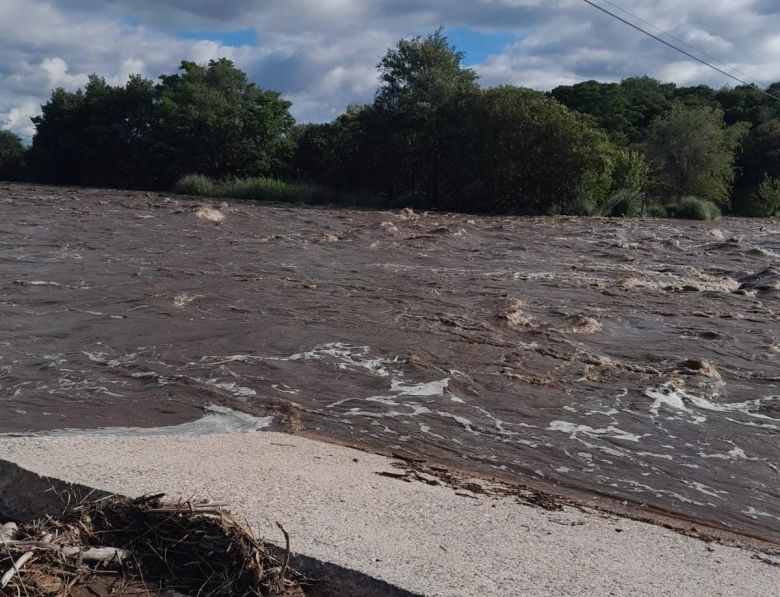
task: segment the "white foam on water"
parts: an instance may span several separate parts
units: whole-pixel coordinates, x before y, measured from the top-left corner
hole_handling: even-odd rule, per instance
[[[354,346],[338,342],[330,343],[315,347],[313,350],[284,357],[268,358],[268,360],[296,361],[301,360],[323,360],[329,357],[335,360],[338,368],[348,370],[364,369],[383,377],[390,377],[390,367],[397,361],[381,357],[375,358],[366,358],[371,349],[367,346]]]
[[[711,487],[700,482],[694,481],[684,481],[685,484],[692,487],[697,491],[703,494],[718,498],[724,494],[729,494],[725,491],[719,491]]]
[[[734,459],[759,460],[761,459],[753,459],[748,457],[742,448],[735,446],[733,449],[726,453],[718,453],[708,454],[702,451],[698,452],[698,456],[702,458],[719,459],[725,459],[723,460]]]
[[[686,406],[686,398],[691,398],[684,390],[677,388],[668,383],[660,387],[649,388],[645,390],[645,395],[654,400],[650,408],[651,411],[655,417],[659,416],[660,408],[667,407],[673,410],[685,412],[690,415],[693,423],[702,423],[706,421],[706,417],[694,414],[692,410]]]
[[[741,512],[742,513],[755,519],[762,517],[771,518],[776,520],[780,520],[780,517],[775,516],[768,513],[757,510],[751,506]]]
[[[472,428],[473,424],[471,420],[465,417],[457,415],[443,411],[438,411],[437,415],[447,418],[451,418],[463,426],[466,431],[473,434],[477,434],[479,433]]]
[[[707,421],[707,416],[695,410],[713,413],[740,413],[751,418],[780,423],[780,419],[757,412],[763,404],[780,400],[780,396],[773,395],[742,402],[726,403],[716,403],[704,397],[695,395],[668,382],[660,386],[645,389],[645,395],[655,400],[650,407],[651,412],[657,417],[663,407],[690,415],[691,421],[698,424]],[[726,417],[728,421],[743,425],[774,429],[779,427],[770,423],[752,423],[748,421],[740,421]]]
[[[405,384],[402,380],[392,379],[390,391],[395,393],[412,396],[444,396],[444,390],[448,388],[450,378],[446,378],[439,380],[414,384]],[[463,401],[459,399],[455,401]]]
[[[635,442],[639,442],[643,436],[630,433],[611,425],[605,428],[598,429],[588,426],[575,424],[567,421],[555,420],[549,423],[547,431],[557,431],[570,434],[571,439],[576,439],[578,434],[582,434],[591,437],[607,437]],[[623,455],[622,451],[621,453],[615,455]]]
[[[21,282],[23,285],[34,286],[48,286],[59,287],[63,285],[61,283],[50,281],[34,280],[30,281],[25,280]]]
[[[71,428],[23,434],[15,433],[4,433],[0,436],[33,436],[38,437],[72,435],[123,437],[182,435],[199,435],[249,433],[259,431],[270,426],[273,420],[272,416],[258,417],[218,405],[209,405],[205,407],[205,414],[199,419],[189,422],[176,425],[149,428],[141,427],[113,427],[93,429],[83,429]]]
[[[194,378],[195,380],[208,386],[224,390],[236,397],[242,399],[252,398],[257,396],[257,392],[251,388],[240,386],[235,382],[220,382],[216,379],[206,379]]]
[[[292,388],[285,384],[271,384],[271,388],[275,390],[283,393],[292,394],[298,394],[299,390]]]

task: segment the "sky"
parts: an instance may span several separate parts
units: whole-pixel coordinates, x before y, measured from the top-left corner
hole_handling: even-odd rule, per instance
[[[671,50],[578,0],[51,0],[0,0],[0,128],[13,130],[28,141],[35,131],[30,121],[56,86],[72,90],[82,86],[91,72],[119,85],[136,72],[151,78],[174,71],[183,58],[203,63],[219,57],[230,58],[263,88],[277,89],[293,103],[292,112],[299,121],[328,121],[342,112],[348,104],[370,101],[377,86],[376,63],[399,38],[430,33],[442,25],[451,42],[465,53],[465,63],[475,69],[483,85],[514,84],[543,90],[588,79],[611,81],[642,73],[683,85],[704,83],[719,87],[734,81]],[[764,85],[780,80],[780,0],[592,0],[614,12],[616,4],[691,45],[738,68]]]

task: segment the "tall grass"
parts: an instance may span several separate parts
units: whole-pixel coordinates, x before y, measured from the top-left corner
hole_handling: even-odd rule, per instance
[[[668,214],[672,217],[684,219],[705,220],[711,220],[718,219],[721,215],[719,208],[713,202],[692,196],[687,196],[681,198],[667,207]]]
[[[264,177],[230,178],[222,181],[214,180],[200,174],[191,174],[183,177],[174,185],[173,192],[184,194],[212,197],[225,197],[245,200],[268,201],[290,203],[358,205],[377,206],[377,201],[375,197],[341,192],[321,186],[296,182],[290,182]]]

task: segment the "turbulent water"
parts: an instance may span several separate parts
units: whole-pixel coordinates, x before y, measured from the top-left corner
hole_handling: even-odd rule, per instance
[[[780,346],[780,222],[767,220],[724,220],[715,224],[597,219],[481,217],[240,204],[204,205],[164,195],[0,184],[0,432],[17,433],[70,428],[157,427],[199,420],[206,404],[229,408],[345,441],[455,463],[469,468],[564,485],[780,542]]]

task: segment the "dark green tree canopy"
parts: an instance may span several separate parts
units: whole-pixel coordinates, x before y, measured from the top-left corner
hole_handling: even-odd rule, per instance
[[[721,110],[707,107],[687,107],[675,103],[670,110],[656,118],[649,129],[645,143],[646,154],[654,170],[654,182],[659,195],[670,198],[688,196],[695,196],[728,207],[732,184],[735,176],[735,152],[747,129],[741,125],[726,127]]]
[[[21,138],[13,132],[6,130],[0,130],[0,180],[16,180],[21,174],[25,150]]]
[[[232,175],[267,175],[279,171],[291,150],[289,135],[294,122],[289,112],[290,104],[274,91],[264,91],[247,81],[246,75],[225,58],[204,66],[182,61],[179,73],[162,76],[159,84],[138,76],[132,76],[124,86],[111,86],[102,78],[92,75],[85,88],[72,93],[58,88],[42,108],[42,114],[34,119],[36,130],[30,154],[31,167],[38,177],[53,182],[139,188],[167,188],[180,176],[189,172],[198,172],[218,177]]]
[[[475,71],[462,66],[463,54],[450,45],[441,28],[429,36],[400,40],[396,47],[389,50],[378,65],[380,85],[376,95],[377,102],[384,106],[403,110],[413,107],[434,109],[462,93],[474,92],[478,89]]]
[[[54,90],[38,118],[32,147],[25,152],[16,138],[0,137],[0,177],[28,176],[52,182],[166,190],[183,175],[192,173],[218,179],[271,176],[311,182],[371,199],[372,204],[512,213],[599,213],[607,215],[636,215],[650,202],[653,214],[696,204],[708,213],[718,213],[706,200],[745,214],[777,213],[780,207],[780,99],[780,81],[763,90],[751,85],[713,89],[705,85],[681,87],[642,75],[617,82],[585,81],[541,93],[520,87],[481,88],[475,72],[463,64],[463,57],[440,28],[432,34],[403,39],[389,49],[377,66],[379,84],[371,104],[351,106],[331,122],[295,126],[289,104],[278,92],[261,89],[227,58],[200,64],[184,61],[175,73],[163,75],[156,82],[134,75],[124,86],[113,86],[94,74],[79,91]]]

